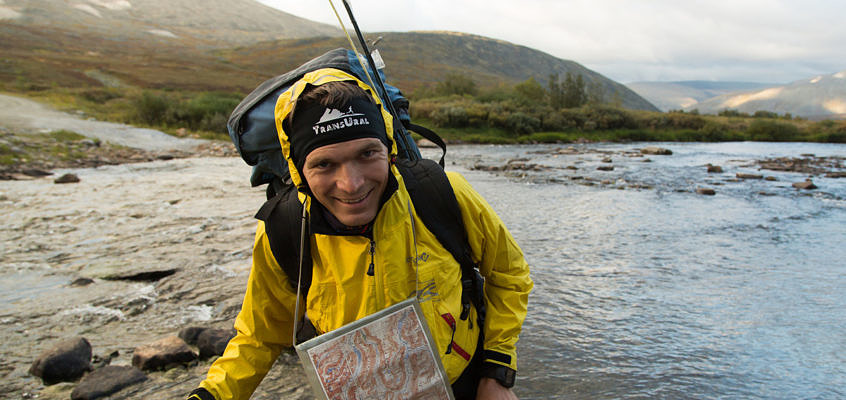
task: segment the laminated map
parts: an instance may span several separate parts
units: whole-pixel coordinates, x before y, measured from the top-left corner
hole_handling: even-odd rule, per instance
[[[419,305],[415,299],[410,299],[333,331],[317,337],[297,346],[297,350],[316,395],[320,398],[333,400],[374,399],[422,399],[443,400],[454,399],[439,357],[434,350],[434,344]]]

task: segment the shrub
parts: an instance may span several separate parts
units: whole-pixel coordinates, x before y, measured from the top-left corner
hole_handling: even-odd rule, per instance
[[[529,79],[514,86],[514,91],[520,101],[528,106],[538,106],[544,103],[547,95],[546,91],[532,76]]]
[[[451,95],[475,95],[477,91],[476,83],[468,76],[460,73],[453,73],[447,75],[444,80],[438,83],[435,90],[437,94],[446,96]]]
[[[775,119],[780,117],[777,113],[768,111],[760,110],[756,111],[753,115],[754,118],[770,118]]]
[[[468,124],[469,118],[464,107],[459,105],[449,104],[451,105],[446,105],[434,111],[431,116],[432,120],[437,126],[444,127],[453,127],[457,128],[466,127]]]
[[[793,124],[767,120],[755,120],[750,125],[747,131],[753,141],[786,141],[797,140],[799,135],[799,129]]]
[[[728,134],[729,130],[727,126],[713,121],[709,121],[700,128],[701,140],[705,141],[714,142],[724,141],[728,138]]]
[[[84,99],[95,103],[102,104],[110,100],[123,97],[123,92],[119,90],[115,89],[103,88],[97,88],[95,89],[89,89],[82,92],[81,95]]]
[[[618,129],[632,129],[637,128],[635,121],[629,113],[622,109],[604,106],[590,106],[585,111],[587,121],[585,127],[591,126],[595,129],[603,130]]]
[[[149,125],[166,124],[167,120],[166,116],[168,112],[172,107],[172,103],[169,98],[147,91],[143,91],[141,95],[135,98],[132,102],[135,114],[135,120]]]
[[[539,119],[522,112],[517,112],[510,114],[507,118],[507,128],[518,135],[526,135],[535,132],[540,128],[541,124]]]
[[[749,117],[749,115],[745,113],[742,113],[737,110],[733,109],[725,109],[718,112],[719,117],[720,116],[729,117]]]

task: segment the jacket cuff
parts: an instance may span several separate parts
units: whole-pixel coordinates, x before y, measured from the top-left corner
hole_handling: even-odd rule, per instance
[[[512,365],[512,356],[508,354],[495,351],[491,350],[484,350],[482,355],[484,363],[496,364],[508,367],[510,368]]]
[[[213,395],[204,388],[200,387],[192,391],[189,395],[187,400],[216,400]]]

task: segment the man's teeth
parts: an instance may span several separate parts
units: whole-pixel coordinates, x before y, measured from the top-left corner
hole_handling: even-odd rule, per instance
[[[366,193],[365,195],[357,199],[353,199],[349,200],[345,199],[339,199],[340,202],[351,204],[360,202],[364,200],[367,196]]]

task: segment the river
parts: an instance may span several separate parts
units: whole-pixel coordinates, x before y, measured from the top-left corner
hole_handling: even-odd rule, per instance
[[[656,143],[673,151],[673,155],[641,157],[638,144],[544,145],[509,146],[450,146],[447,168],[462,172],[502,217],[527,256],[535,284],[519,345],[519,372],[515,392],[523,399],[630,399],[651,398],[836,399],[846,397],[846,262],[846,180],[813,176],[816,190],[797,190],[790,185],[808,176],[792,172],[760,171],[754,161],[771,157],[846,156],[846,145],[746,143],[700,144]],[[195,324],[231,327],[246,283],[256,210],[264,196],[260,189],[248,189],[249,168],[235,158],[196,158],[76,170],[82,181],[72,185],[54,185],[51,179],[0,183],[1,238],[0,335],[4,336],[0,366],[2,398],[67,398],[73,385],[46,387],[25,372],[36,355],[60,338],[83,334],[99,356],[120,352],[113,364],[129,364],[133,348],[176,333],[181,326]],[[192,367],[150,374],[150,379],[115,398],[180,398],[198,383],[210,365],[205,361]],[[310,395],[293,357],[285,356],[258,389],[253,399],[309,399]],[[173,274],[152,283],[97,278],[122,271],[170,270]],[[483,166],[503,166],[511,159],[538,167],[488,173]],[[81,276],[96,279],[84,288],[68,284]],[[761,174],[770,179],[736,179],[737,173]],[[723,167],[724,173],[707,173],[708,162]],[[695,193],[701,187],[715,189],[713,197]]]
[[[633,145],[589,145],[592,154],[550,155],[548,151],[559,146],[459,146],[450,148],[452,157],[497,165],[518,157],[556,169],[512,175],[509,180],[473,170],[469,180],[497,209],[526,254],[536,284],[519,347],[518,393],[522,399],[618,399],[661,398],[840,399],[846,395],[846,179],[815,178],[816,191],[798,191],[790,183],[804,181],[805,174],[756,170],[752,160],[808,154],[846,157],[845,145],[746,143],[700,144],[665,144],[674,154],[669,156],[629,157]],[[763,174],[777,180],[736,180],[738,172]],[[715,188],[714,197],[695,194],[696,187]],[[723,166],[724,174],[708,174],[707,163]],[[596,171],[598,166],[610,164],[614,171]],[[593,180],[572,179],[578,175]]]

